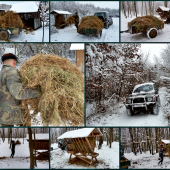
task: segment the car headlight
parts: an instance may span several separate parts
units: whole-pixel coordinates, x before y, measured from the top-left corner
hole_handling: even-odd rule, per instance
[[[147,98],[148,103],[149,102],[153,101],[152,100],[151,96],[150,98]]]
[[[127,99],[126,102],[127,104],[131,104],[131,100],[129,99]]]

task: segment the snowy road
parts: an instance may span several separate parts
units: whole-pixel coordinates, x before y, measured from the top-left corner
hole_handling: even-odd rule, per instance
[[[118,105],[116,109],[112,107],[108,108],[107,112],[105,115],[101,116],[103,114],[93,115],[89,114],[93,112],[93,105],[91,104],[87,104],[86,111],[87,118],[86,123],[86,125],[91,126],[126,126],[130,127],[141,126],[164,126],[168,126],[168,121],[165,116],[164,112],[161,105],[159,110],[159,114],[158,115],[154,115],[151,113],[138,113],[132,116],[128,116],[126,112],[126,107],[122,104]],[[165,93],[164,88],[161,88],[159,92],[160,98],[161,103],[163,103],[165,97]]]
[[[131,167],[130,165],[129,169],[169,169],[170,167],[170,158],[168,157],[164,157],[164,160],[162,165],[158,165],[158,157],[159,157],[158,153],[153,155],[152,155],[148,152],[144,153],[141,154],[139,152],[136,157],[133,153],[125,153],[124,156],[131,161]]]
[[[103,28],[102,37],[100,39],[96,37],[88,36],[77,33],[76,27],[73,25],[70,26],[63,29],[59,29],[58,32],[51,35],[51,42],[119,42],[119,18],[113,18],[113,25],[112,25],[107,29]]]
[[[78,159],[74,156],[72,156],[72,160],[70,162],[69,160],[70,154],[65,150],[60,150],[62,149],[58,148],[58,144],[54,144],[50,145],[55,149],[52,151],[51,152],[51,168],[54,169],[118,169],[119,167],[119,142],[113,142],[112,144],[112,148],[108,148],[110,147],[105,144],[107,144],[104,140],[104,142],[101,149],[99,149],[99,150],[95,148],[95,152],[100,154],[99,155],[97,158],[97,159],[99,163],[90,165],[87,163],[79,159]]]
[[[160,30],[158,30],[158,34],[157,37],[156,37],[152,39],[148,39],[146,34],[142,33],[135,34],[125,33],[121,33],[121,40],[119,41],[124,42],[170,42],[170,24],[164,24],[164,29]],[[127,30],[127,23],[131,21],[137,17],[133,16],[132,18],[125,18],[123,14],[121,14],[121,31],[123,31]],[[159,16],[155,16],[158,17],[159,19]]]

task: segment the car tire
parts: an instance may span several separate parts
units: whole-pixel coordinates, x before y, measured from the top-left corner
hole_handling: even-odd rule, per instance
[[[158,32],[159,31],[155,28],[149,28],[147,31],[147,37],[150,39],[155,38],[157,36]]]
[[[126,108],[127,115],[130,116],[134,115],[134,110],[133,112],[131,108]]]
[[[8,40],[9,39],[9,35],[8,31],[6,31],[2,30],[1,32],[0,30],[0,39],[3,40]]]
[[[159,113],[159,107],[157,103],[153,108],[153,113],[154,115],[158,115]]]

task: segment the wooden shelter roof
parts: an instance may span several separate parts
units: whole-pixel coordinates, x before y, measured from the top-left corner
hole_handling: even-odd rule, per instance
[[[24,1],[26,2],[22,2],[14,4],[13,5],[10,10],[11,11],[13,11],[17,13],[31,13],[38,12],[39,7],[37,3],[34,1]]]
[[[80,43],[72,43],[70,49],[71,50],[84,50],[84,44],[82,43],[78,44]]]
[[[73,14],[67,11],[64,11],[54,10],[49,13],[51,14]]]
[[[160,8],[162,11],[168,11],[166,12],[170,11],[170,8],[165,7],[163,6],[159,6],[158,9]]]
[[[162,140],[162,142],[166,144],[170,144],[170,140]]]
[[[89,137],[92,132],[93,132],[94,137],[95,136],[99,136],[102,135],[102,134],[98,128],[84,128],[76,130],[66,132],[57,138],[57,139],[72,138],[78,138]]]

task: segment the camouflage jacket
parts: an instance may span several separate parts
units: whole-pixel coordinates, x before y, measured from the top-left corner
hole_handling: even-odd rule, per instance
[[[19,74],[17,70],[11,66],[7,64],[4,64],[1,70],[0,75],[0,124],[11,125],[18,125],[22,124],[23,120],[23,114],[21,111],[21,109],[20,104],[21,100],[33,98],[40,97],[40,93],[38,90],[28,89],[24,89],[21,83]]]
[[[72,16],[75,18],[75,22],[78,23],[79,23],[79,16],[76,14]]]

